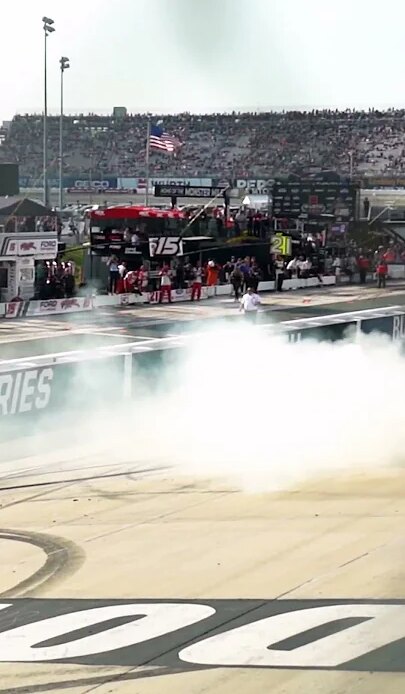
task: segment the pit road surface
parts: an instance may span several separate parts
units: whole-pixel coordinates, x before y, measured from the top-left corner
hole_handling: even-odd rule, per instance
[[[190,303],[175,303],[170,306],[135,306],[127,308],[98,309],[92,312],[10,320],[0,320],[0,360],[105,346],[179,334],[195,327],[199,329],[210,322],[227,318],[238,318],[238,304],[228,297],[205,300],[198,304]],[[288,292],[278,295],[271,293],[262,295],[263,308],[260,318],[262,323],[276,322],[356,311],[396,305],[405,305],[405,286],[403,282],[394,282],[384,290],[377,290],[374,285],[364,287],[348,286],[319,290]]]

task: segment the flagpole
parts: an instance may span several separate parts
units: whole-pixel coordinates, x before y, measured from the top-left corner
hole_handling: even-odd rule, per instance
[[[150,171],[150,143],[151,127],[151,123],[150,118],[148,118],[147,125],[147,130],[146,153],[145,161],[146,165],[146,182],[145,201],[145,205],[148,206],[149,202],[149,193]]]

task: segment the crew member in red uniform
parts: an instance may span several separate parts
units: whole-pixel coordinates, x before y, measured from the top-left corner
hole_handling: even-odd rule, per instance
[[[201,298],[202,280],[202,275],[203,271],[200,265],[197,265],[193,270],[193,278],[191,296],[191,301],[198,300],[199,302]]]
[[[124,278],[124,291],[127,293],[133,293],[136,288],[137,283],[138,279],[138,271],[136,270],[131,270],[133,271],[128,271]]]
[[[163,267],[159,274],[160,278],[160,292],[159,303],[162,303],[165,295],[166,295],[170,304],[172,302],[171,293],[172,287],[170,269],[168,266],[163,266]]]
[[[125,284],[124,280],[126,273],[127,275],[127,270],[125,261],[123,261],[118,265],[118,269],[119,277],[117,283],[116,292],[117,294],[121,294],[125,292]]]
[[[358,258],[357,262],[360,278],[360,282],[361,284],[365,284],[367,280],[367,275],[369,271],[370,267],[370,263],[368,258],[366,256],[360,255]]]
[[[386,286],[386,279],[388,272],[388,267],[387,263],[383,257],[378,263],[376,268],[376,272],[378,284],[378,288],[385,288]]]
[[[141,266],[138,273],[138,289],[141,294],[147,291],[147,289],[149,281],[148,271],[144,265],[141,265]]]

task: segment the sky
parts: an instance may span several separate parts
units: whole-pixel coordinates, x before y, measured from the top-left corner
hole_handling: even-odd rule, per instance
[[[65,74],[65,112],[74,114],[92,112],[111,113],[114,106],[126,106],[129,112],[150,112],[163,113],[187,111],[201,113],[217,111],[283,109],[325,107],[351,108],[405,106],[405,53],[403,46],[405,3],[400,0],[143,0],[19,0],[2,4],[2,39],[0,43],[0,122],[20,113],[43,112],[43,45],[42,16],[52,17],[56,31],[48,39],[48,94],[49,112],[59,113],[60,93],[59,59],[63,55],[69,57],[72,66]]]

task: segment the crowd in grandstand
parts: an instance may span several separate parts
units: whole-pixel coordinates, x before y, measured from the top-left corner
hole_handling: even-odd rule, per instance
[[[332,169],[342,174],[387,173],[393,174],[405,171],[405,110],[393,110],[381,111],[372,109],[368,111],[353,111],[316,110],[308,112],[235,113],[229,114],[194,115],[188,113],[164,116],[164,129],[178,138],[182,145],[176,155],[151,153],[153,175],[188,176],[225,176],[235,178],[271,176],[322,169]],[[66,117],[64,125],[65,155],[64,169],[66,174],[79,175],[92,175],[94,179],[107,175],[126,176],[145,176],[145,149],[148,114],[130,115],[120,118],[92,114]],[[18,115],[2,129],[0,141],[0,161],[19,162],[21,175],[40,180],[42,165],[42,115]],[[59,117],[50,117],[48,125],[50,173],[58,174]]]

